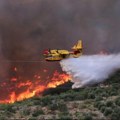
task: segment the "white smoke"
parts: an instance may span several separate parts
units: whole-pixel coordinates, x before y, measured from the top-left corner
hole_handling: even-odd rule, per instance
[[[66,72],[72,76],[72,80],[70,80],[74,83],[72,87],[73,89],[76,88],[80,88],[82,87],[91,85],[102,82],[106,79],[113,73],[120,68],[120,54],[113,54],[109,55],[88,55],[81,56],[78,58],[73,58],[65,59],[60,62],[60,64],[62,68],[62,70]]]

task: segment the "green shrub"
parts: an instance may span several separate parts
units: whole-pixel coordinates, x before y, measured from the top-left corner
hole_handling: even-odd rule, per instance
[[[60,118],[58,119],[63,120],[73,120],[71,116],[67,115],[63,115],[58,117]]]
[[[95,101],[100,101],[104,99],[100,96],[97,96],[95,99]]]
[[[72,93],[68,93],[60,94],[60,99],[64,99],[66,101],[74,101],[76,96],[77,96],[77,93],[73,92],[75,93],[70,94]]]
[[[94,107],[98,107],[101,103],[100,101],[96,101],[94,104]]]
[[[113,112],[111,108],[106,108],[104,112],[104,115],[107,116],[111,114]]]
[[[4,116],[0,116],[0,120],[6,120],[8,119]]]
[[[116,87],[117,88],[113,87],[112,88],[112,89],[109,94],[112,96],[113,95],[118,95],[119,94],[118,90],[120,90]]]
[[[72,119],[71,115],[67,112],[61,112],[63,113],[59,113],[59,115],[58,115],[60,120],[72,120]]]
[[[109,94],[110,96],[114,96],[118,95],[118,94],[117,90],[115,93],[115,91],[111,91]]]
[[[117,113],[112,113],[110,118],[112,119],[110,120],[119,120],[120,117],[119,116]]]
[[[27,120],[38,120],[34,117],[32,117]]]
[[[83,100],[88,99],[88,94],[84,92],[85,93],[81,93],[76,96],[75,96],[74,100]]]
[[[36,117],[42,114],[44,114],[43,110],[35,110],[32,115],[34,117]]]
[[[34,100],[33,103],[35,105],[41,105],[42,102],[39,100]]]
[[[52,98],[50,96],[46,96],[46,97],[41,98],[41,104],[42,106],[46,106],[50,104],[52,104]]]
[[[101,92],[101,96],[104,97],[109,97],[109,94],[107,92],[103,92],[102,94]]]
[[[62,111],[60,112],[67,111],[68,111],[66,104],[63,102],[59,102],[58,105],[58,110]]]
[[[15,109],[14,109],[12,104],[7,105],[9,104],[1,104],[0,107],[1,110],[7,111],[13,113],[15,113]]]
[[[100,109],[101,112],[104,113],[106,107],[104,106],[103,105]]]
[[[30,109],[27,109],[23,110],[23,113],[25,116],[30,115]]]
[[[58,104],[56,103],[52,103],[54,104],[50,104],[49,107],[52,111],[53,109],[53,111],[58,109]]]
[[[100,102],[100,104],[98,106],[99,111],[101,108],[101,107],[105,106],[105,103],[104,102]]]
[[[119,97],[115,100],[115,104],[119,106],[120,106],[120,97]]]
[[[112,86],[113,88],[118,90],[120,87],[120,85],[117,83],[113,83]]]
[[[13,113],[8,111],[4,111],[1,116],[2,117],[10,117],[14,114]],[[0,118],[0,120],[1,120],[1,119]]]
[[[102,93],[103,91],[103,89],[99,88],[98,87],[95,91],[95,95],[96,93],[97,95]]]
[[[81,119],[82,118],[82,114],[80,112],[76,112],[75,115],[78,119]]]
[[[83,119],[86,120],[93,120],[92,115],[90,114],[84,114],[84,115]]]
[[[113,106],[113,102],[111,101],[107,101],[106,104],[107,107],[109,107]]]
[[[34,100],[32,101],[37,100],[37,101],[42,99],[40,98],[42,97],[38,97],[36,96],[30,99]]]
[[[116,107],[113,109],[114,113],[115,113],[120,116],[120,107]]]
[[[95,99],[95,94],[94,93],[90,93],[88,96],[88,99]]]

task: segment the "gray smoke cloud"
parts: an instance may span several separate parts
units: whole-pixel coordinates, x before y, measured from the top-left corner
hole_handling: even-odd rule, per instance
[[[73,89],[75,88],[79,88],[92,85],[103,82],[106,79],[117,70],[120,69],[120,54],[112,54],[110,55],[89,55],[87,56],[85,55],[78,58],[71,58],[63,60],[60,62],[62,69],[62,70],[66,72],[72,76],[72,80],[70,80],[74,83],[72,87]]]
[[[2,49],[1,45],[2,47],[1,40],[1,36],[0,39],[0,81],[4,81],[5,78],[8,77],[8,72],[7,71],[9,68],[9,61],[8,63],[7,60],[3,55],[2,53]],[[6,61],[6,63],[4,63],[5,61]]]

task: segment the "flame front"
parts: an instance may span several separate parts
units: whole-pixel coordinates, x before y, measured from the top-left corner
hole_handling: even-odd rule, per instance
[[[55,87],[65,83],[66,82],[67,82],[71,79],[70,75],[64,74],[59,74],[56,70],[53,76],[53,78],[52,78],[50,83],[48,83],[47,88],[57,88]]]
[[[7,91],[12,91],[9,94],[9,95],[7,99],[0,100],[0,103],[14,103],[15,101],[19,101],[30,98],[39,94],[39,95],[43,93],[46,89],[50,88],[54,88],[60,85],[65,83],[66,82],[70,81],[70,78],[72,78],[68,75],[63,73],[63,74],[58,73],[60,72],[55,71],[52,78],[50,78],[52,79],[45,82],[44,83],[42,79],[41,81],[41,76],[39,75],[34,75],[34,81],[29,80],[25,80],[25,82],[21,82],[23,81],[21,77],[12,77],[9,82],[13,84],[12,85],[15,87],[10,87],[10,86],[8,87],[8,85],[9,84],[5,82],[1,84],[1,87],[10,89]],[[14,71],[17,72],[17,68],[15,66]],[[43,72],[47,72],[47,70],[43,70]],[[50,79],[49,75],[47,78],[48,79]]]

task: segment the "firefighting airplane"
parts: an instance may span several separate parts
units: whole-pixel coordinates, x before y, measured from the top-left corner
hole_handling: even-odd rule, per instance
[[[70,58],[71,57],[76,58],[82,55],[82,47],[83,49],[82,44],[82,40],[78,40],[77,44],[72,47],[72,50],[74,51],[70,51],[61,49],[62,50],[56,49],[54,49],[50,50],[52,49],[46,50],[45,50],[43,54],[45,58],[46,61],[59,61],[66,58]]]

